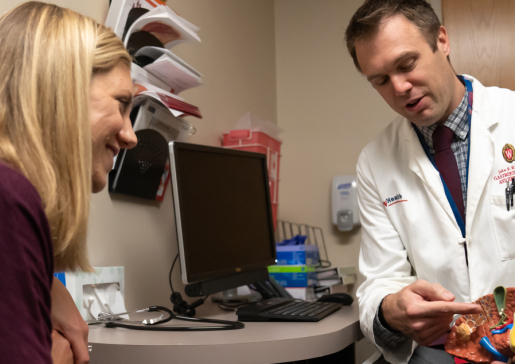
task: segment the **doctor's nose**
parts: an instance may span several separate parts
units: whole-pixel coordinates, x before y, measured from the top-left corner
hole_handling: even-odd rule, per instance
[[[396,75],[391,77],[391,82],[393,86],[396,96],[401,96],[405,95],[408,91],[412,89],[412,84],[402,75]]]

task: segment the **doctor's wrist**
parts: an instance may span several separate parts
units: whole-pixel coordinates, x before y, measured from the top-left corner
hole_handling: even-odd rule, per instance
[[[394,327],[390,324],[389,325],[388,321],[387,317],[385,317],[385,309],[386,311],[386,316],[388,316],[389,311],[388,307],[389,301],[390,300],[392,299],[392,295],[388,295],[383,298],[383,299],[379,307],[378,313],[378,317],[381,324],[384,328],[394,333],[398,334],[402,334],[402,332]]]

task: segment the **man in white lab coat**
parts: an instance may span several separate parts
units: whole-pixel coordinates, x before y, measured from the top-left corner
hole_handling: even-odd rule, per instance
[[[361,327],[366,337],[377,345],[388,363],[455,363],[440,345],[428,347],[447,333],[454,314],[481,313],[481,307],[470,303],[500,285],[515,287],[515,207],[507,206],[505,193],[506,185],[515,175],[515,92],[503,89],[485,87],[471,76],[456,76],[449,60],[450,48],[448,35],[429,4],[422,0],[367,0],[353,17],[346,31],[347,46],[356,66],[399,117],[362,151],[357,165],[358,185],[358,198],[362,228],[360,267],[365,282],[358,289]]]

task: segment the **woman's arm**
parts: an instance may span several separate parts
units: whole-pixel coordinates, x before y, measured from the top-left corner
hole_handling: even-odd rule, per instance
[[[51,294],[52,301],[51,310],[51,316],[53,329],[58,331],[68,341],[71,346],[75,360],[75,364],[85,364],[89,363],[89,355],[87,346],[88,340],[89,327],[81,316],[71,296],[66,288],[58,279],[54,277]]]

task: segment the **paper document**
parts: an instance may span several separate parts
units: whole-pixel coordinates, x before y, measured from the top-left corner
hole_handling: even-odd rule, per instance
[[[149,33],[160,41],[163,47],[169,49],[180,43],[196,41],[200,42],[200,39],[194,30],[190,26],[191,23],[185,21],[168,7],[164,6],[155,8],[142,15],[134,21],[126,33],[124,40],[125,46],[127,47],[132,34],[139,31],[143,31]]]
[[[140,93],[149,91],[151,92],[160,93],[169,97],[180,101],[184,101],[185,100],[181,97],[177,95],[167,92],[160,88],[149,83],[144,82],[137,80],[134,84],[134,85],[137,89],[135,93],[135,95],[139,95]]]
[[[158,78],[147,71],[138,65],[133,62],[131,65],[131,77],[133,84],[143,84],[145,83],[153,85],[165,91],[169,92],[171,91],[167,84],[163,82]]]
[[[184,67],[166,55],[164,55],[152,63],[144,67],[145,70],[162,80],[168,87],[172,93],[177,94],[187,89],[193,88],[201,85],[200,77],[195,75]]]
[[[136,52],[135,57],[144,56],[151,57],[154,61],[156,60],[164,55],[166,55],[177,63],[179,64],[196,76],[202,77],[202,74],[196,70],[176,55],[169,50],[168,49],[151,46],[146,46],[141,48]]]

